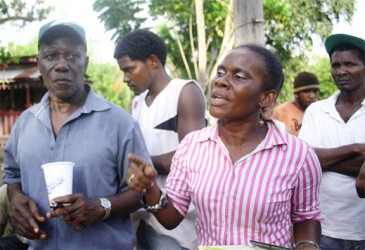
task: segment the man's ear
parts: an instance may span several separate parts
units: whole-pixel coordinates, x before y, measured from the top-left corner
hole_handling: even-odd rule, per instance
[[[151,54],[147,60],[148,64],[153,68],[155,68],[159,67],[159,66],[161,63],[159,59],[156,55],[152,54]]]
[[[36,58],[37,60],[37,67],[39,71],[39,63],[40,59],[39,56],[40,58],[39,54]]]
[[[266,91],[262,94],[261,103],[260,101],[260,106],[264,108],[264,107],[268,107],[272,105],[275,101],[278,95],[277,91],[273,89],[271,90]]]
[[[85,73],[86,73],[88,66],[89,62],[89,58],[87,55],[85,58]]]

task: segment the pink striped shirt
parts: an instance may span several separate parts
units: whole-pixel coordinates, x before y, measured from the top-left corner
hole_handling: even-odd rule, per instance
[[[290,238],[290,227],[293,223],[303,221],[308,219],[321,220],[318,193],[322,173],[318,159],[313,149],[298,138],[281,131],[274,123],[268,122],[269,129],[265,138],[253,152],[243,157],[233,165],[231,161],[228,151],[218,135],[218,124],[190,133],[184,138],[175,154],[167,181],[167,192],[174,205],[182,215],[186,215],[190,201],[195,204],[198,216],[195,224],[198,232],[199,245],[250,245],[250,240],[254,240],[284,246],[291,247]]]

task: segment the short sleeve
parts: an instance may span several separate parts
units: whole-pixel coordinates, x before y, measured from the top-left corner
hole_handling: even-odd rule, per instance
[[[302,166],[299,172],[295,188],[294,189],[294,194],[292,198],[292,222],[299,222],[310,219],[315,220],[322,220],[320,209],[319,191],[322,173],[319,161],[317,156],[312,148],[308,145],[306,156]]]

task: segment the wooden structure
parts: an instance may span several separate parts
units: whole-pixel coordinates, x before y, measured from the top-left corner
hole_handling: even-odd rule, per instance
[[[264,23],[263,6],[263,0],[233,0],[234,19],[235,41],[235,47],[238,46],[249,43],[254,43],[264,45],[265,43]]]
[[[37,66],[37,56],[27,56],[19,58],[18,62],[0,66],[0,137],[5,137],[9,136],[12,127],[20,113],[27,108],[40,101],[45,92],[47,91],[40,76]]]

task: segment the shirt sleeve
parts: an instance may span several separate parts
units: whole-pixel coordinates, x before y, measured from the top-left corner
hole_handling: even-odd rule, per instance
[[[294,194],[292,198],[292,202],[293,206],[292,211],[292,219],[293,223],[311,219],[312,220],[322,220],[320,209],[319,191],[322,173],[319,161],[313,149],[308,145],[306,156],[302,166],[299,172],[296,185],[294,189]]]
[[[118,157],[119,160],[118,165],[118,171],[120,180],[119,181],[119,190],[124,190],[129,189],[125,179],[126,173],[129,166],[130,162],[127,157],[130,152],[146,160],[149,164],[153,165],[151,158],[147,150],[140,128],[137,122],[133,119],[132,125],[129,131],[120,130],[124,132],[119,134],[120,138],[118,140],[120,144],[119,148]]]
[[[17,158],[17,153],[19,138],[18,140],[19,134],[19,127],[22,120],[22,116],[21,116],[19,117],[18,117],[12,129],[12,131],[4,150],[4,157],[3,164],[5,172],[4,182],[8,184],[19,183],[21,182],[20,172],[20,168],[15,159]]]
[[[179,211],[180,214],[184,216],[187,214],[189,205],[191,200],[189,189],[189,182],[188,184],[189,176],[187,162],[189,143],[189,134],[180,142],[178,149],[176,151],[172,161],[171,169],[166,181],[166,191],[175,208]]]

